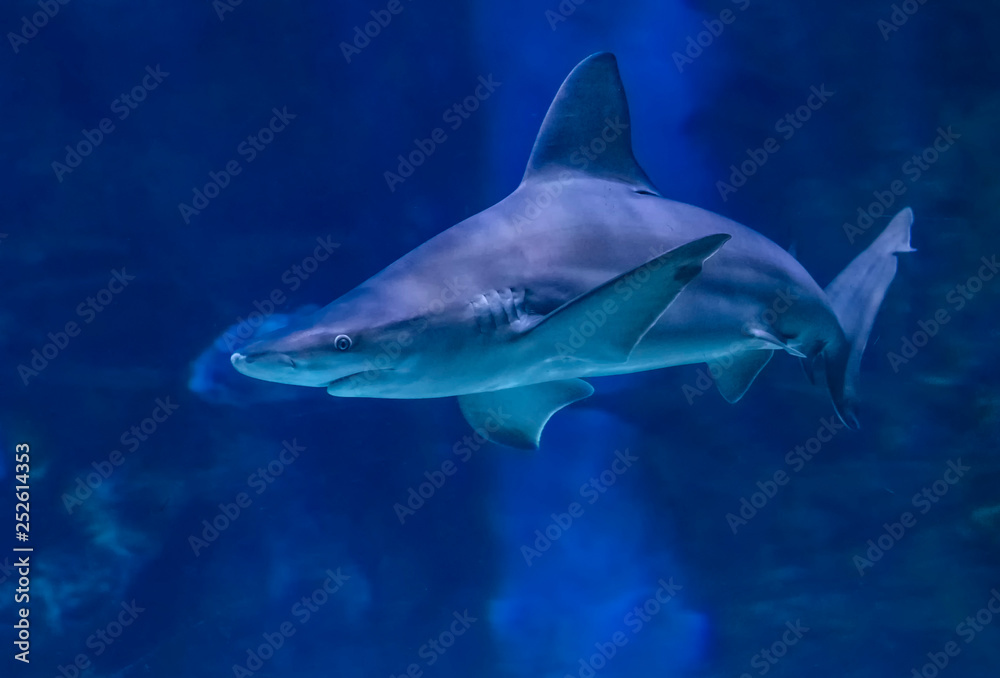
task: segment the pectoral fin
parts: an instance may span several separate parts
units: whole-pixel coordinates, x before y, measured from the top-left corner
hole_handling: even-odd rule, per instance
[[[590,384],[580,379],[568,379],[537,384],[521,387],[459,396],[458,400],[461,411],[469,424],[491,440],[509,446],[524,449],[534,449],[538,447],[543,428],[554,413],[566,406],[591,395],[594,390]]]
[[[773,354],[772,350],[751,350],[739,352],[735,355],[708,363],[710,371],[721,395],[730,403],[735,403],[741,399],[760,372],[770,360]]]
[[[637,267],[616,277],[568,302],[548,315],[530,331],[530,335],[543,354],[604,363],[624,363],[635,346],[681,291],[701,272],[703,262],[732,237],[727,234],[717,234],[695,240],[656,257]]]

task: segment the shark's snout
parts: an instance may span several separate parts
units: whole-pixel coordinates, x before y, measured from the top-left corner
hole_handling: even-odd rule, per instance
[[[270,351],[261,352],[250,352],[244,353],[236,352],[231,355],[231,362],[236,370],[248,376],[266,378],[265,374],[271,374],[285,372],[296,369],[295,360],[286,354]]]
[[[258,364],[278,367],[285,366],[295,368],[296,364],[294,360],[286,354],[271,352],[262,352],[257,354],[252,353],[244,356],[238,353],[233,356],[239,355],[246,364],[258,363]]]
[[[356,365],[351,361],[342,360],[343,354],[339,351],[331,356],[306,357],[268,349],[255,350],[254,345],[231,354],[230,361],[236,370],[246,376],[266,381],[302,386],[325,387],[330,383],[352,375],[360,371],[360,365]]]

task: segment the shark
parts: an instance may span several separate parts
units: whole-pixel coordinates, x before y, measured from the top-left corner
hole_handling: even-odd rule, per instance
[[[566,77],[545,115],[520,184],[508,197],[438,234],[339,298],[232,353],[231,365],[243,375],[268,381],[326,389],[331,396],[409,399],[456,397],[467,423],[491,441],[518,448],[538,448],[545,425],[557,411],[594,393],[588,379],[706,362],[720,393],[729,403],[739,401],[776,351],[798,357],[813,383],[821,373],[840,419],[850,428],[858,429],[858,383],[862,355],[885,295],[897,271],[897,253],[909,252],[913,211],[906,207],[823,289],[793,255],[758,232],[713,212],[666,198],[639,165],[633,152],[628,104],[615,55],[604,52],[586,58]]]

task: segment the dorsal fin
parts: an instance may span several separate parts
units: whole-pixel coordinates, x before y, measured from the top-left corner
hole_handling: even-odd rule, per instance
[[[640,189],[660,195],[635,159],[632,151],[630,115],[624,89],[614,55],[610,53],[596,53],[578,64],[564,81],[548,110],[537,137],[524,176],[523,182],[540,179],[563,170],[576,171],[636,185]]]

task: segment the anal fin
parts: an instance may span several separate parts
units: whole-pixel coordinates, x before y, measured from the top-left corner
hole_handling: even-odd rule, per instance
[[[493,441],[516,448],[533,449],[538,447],[543,428],[554,413],[566,406],[591,395],[594,390],[590,384],[580,379],[566,379],[495,391],[458,396],[459,406],[467,422],[475,429],[483,432]]]
[[[741,399],[762,369],[767,365],[773,355],[773,350],[750,350],[739,352],[725,360],[715,360],[708,363],[710,372],[721,395],[730,403],[735,403]]]

